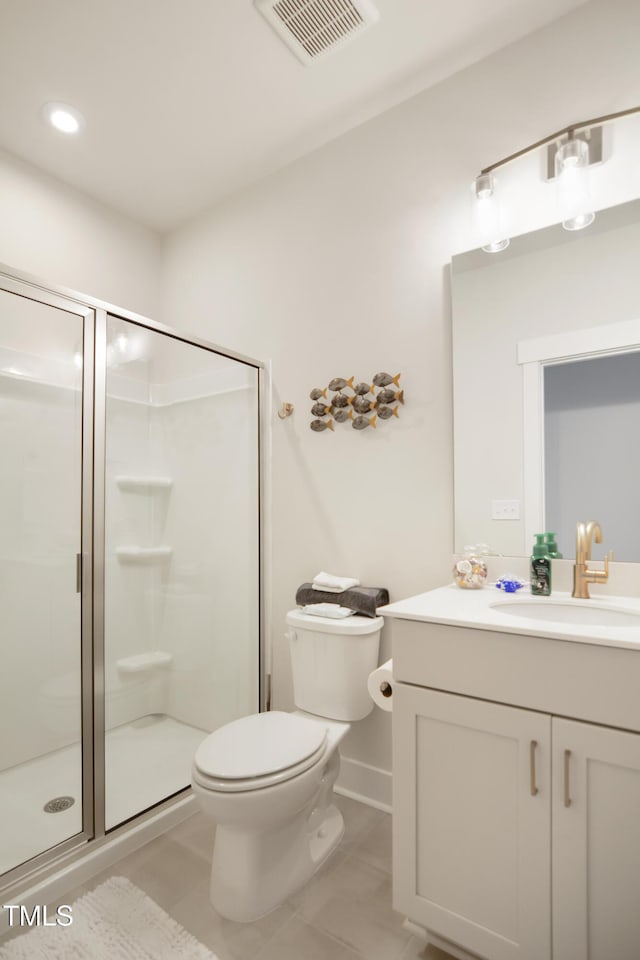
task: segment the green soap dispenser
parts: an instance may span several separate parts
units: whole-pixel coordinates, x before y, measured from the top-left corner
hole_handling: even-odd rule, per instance
[[[544,539],[546,546],[547,556],[551,559],[562,559],[563,555],[558,551],[555,532],[546,532],[544,535]]]
[[[544,596],[549,596],[551,593],[551,560],[547,553],[549,545],[545,542],[545,534],[535,534],[536,543],[534,544],[531,559],[531,593],[535,595]]]

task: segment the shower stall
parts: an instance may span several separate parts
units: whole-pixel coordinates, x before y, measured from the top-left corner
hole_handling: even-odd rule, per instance
[[[263,490],[265,365],[82,296],[46,288],[31,278],[0,270],[0,889],[7,889],[83,853],[91,844],[175,796],[186,796],[195,746],[213,729],[263,707]]]

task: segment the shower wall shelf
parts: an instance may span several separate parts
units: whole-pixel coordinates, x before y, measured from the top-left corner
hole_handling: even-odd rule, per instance
[[[124,673],[135,673],[146,672],[161,668],[167,668],[173,661],[173,656],[169,653],[162,651],[150,651],[145,653],[122,658],[116,661],[116,666],[119,672]]]
[[[172,478],[159,476],[138,476],[120,475],[115,478],[118,486],[122,491],[149,492],[167,490],[171,488],[173,484]]]
[[[169,546],[143,547],[137,546],[124,546],[116,548],[116,555],[119,560],[124,563],[135,564],[149,564],[163,561],[169,558],[172,554],[173,548]]]

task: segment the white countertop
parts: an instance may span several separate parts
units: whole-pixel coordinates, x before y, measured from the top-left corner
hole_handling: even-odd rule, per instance
[[[560,603],[582,606],[595,606],[604,610],[627,611],[640,614],[640,599],[636,597],[607,596],[583,600],[573,599],[569,593],[555,592],[549,597],[533,597],[526,586],[515,594],[508,594],[491,585],[475,590],[465,590],[451,584],[378,608],[377,613],[384,617],[415,620],[515,634],[554,638],[567,641],[640,650],[640,616],[637,626],[596,626],[588,624],[564,623],[524,616],[514,616],[493,605],[511,601],[515,604],[540,602],[546,606]]]

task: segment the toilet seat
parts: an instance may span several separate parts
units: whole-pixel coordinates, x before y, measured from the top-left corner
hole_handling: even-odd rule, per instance
[[[255,790],[291,779],[316,764],[326,752],[328,730],[324,723],[295,714],[274,711],[249,716],[226,725],[213,733],[202,742],[196,751],[193,774],[195,780],[205,789],[228,792]]]

